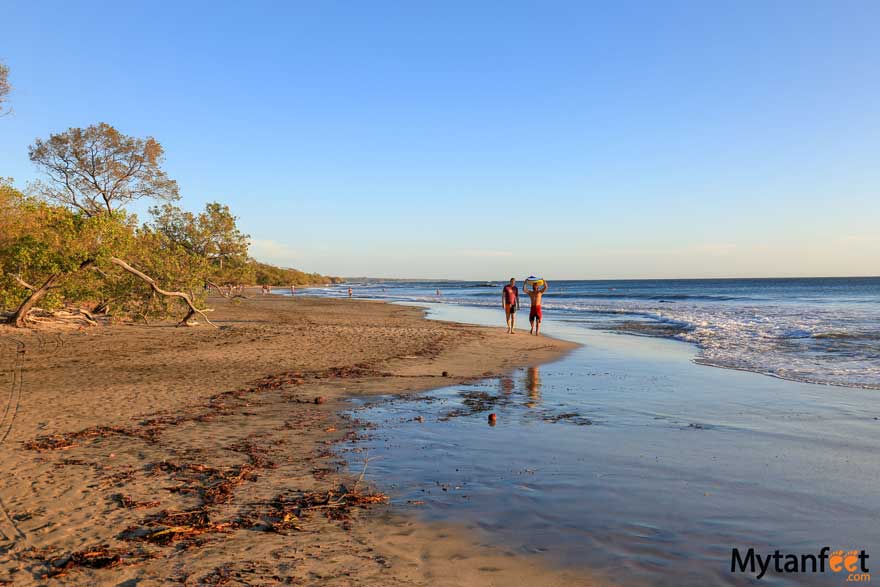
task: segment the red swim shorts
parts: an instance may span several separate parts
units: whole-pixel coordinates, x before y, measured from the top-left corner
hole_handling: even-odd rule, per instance
[[[542,310],[541,306],[536,306],[532,305],[530,310],[529,321],[536,319],[540,322],[542,319]]]

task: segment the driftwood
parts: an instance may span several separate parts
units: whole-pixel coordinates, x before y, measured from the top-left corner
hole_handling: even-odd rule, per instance
[[[211,281],[206,281],[206,284],[210,287],[214,288],[218,294],[225,298],[230,299],[242,298],[245,299],[250,299],[249,297],[241,293],[233,293],[238,288],[230,288],[230,292],[225,292],[222,287],[215,283]]]
[[[30,322],[43,323],[41,322],[54,323],[61,322],[76,323],[81,322],[88,326],[97,326],[98,323],[90,312],[82,309],[48,311],[40,308],[33,308],[32,312],[28,319]]]
[[[181,299],[187,304],[189,311],[185,317],[178,324],[178,326],[187,326],[191,325],[191,320],[195,315],[199,315],[203,317],[206,323],[216,327],[208,318],[204,310],[197,308],[189,295],[183,292],[169,291],[164,290],[159,287],[155,280],[127,263],[121,259],[112,256],[109,261],[113,264],[128,272],[144,281],[150,286],[154,293],[168,297],[175,297]]]

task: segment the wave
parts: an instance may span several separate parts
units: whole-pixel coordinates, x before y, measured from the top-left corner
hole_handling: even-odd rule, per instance
[[[686,301],[724,302],[734,301],[745,302],[759,302],[760,298],[741,296],[703,294],[659,293],[571,292],[564,292],[553,291],[554,297],[560,300],[587,300],[591,299],[604,300],[642,300],[662,302],[667,301],[671,302]],[[466,297],[479,298],[497,298],[500,293],[500,286],[493,288],[486,286],[468,286],[466,287],[454,287],[438,288],[447,293],[458,289],[471,290],[479,290],[468,293]]]
[[[697,345],[696,363],[748,371],[796,381],[875,389],[880,389],[880,322],[877,305],[845,304],[837,300],[823,300],[819,303],[780,301],[770,303],[758,301],[761,296],[732,296],[724,294],[675,294],[643,293],[635,296],[621,292],[564,292],[544,299],[545,311],[569,321],[582,322],[585,327],[625,334],[669,338]],[[441,288],[441,297],[425,290],[426,283],[419,287],[362,288],[365,295],[390,301],[488,307],[498,307],[498,296],[492,291],[478,296],[466,290],[475,288],[471,283],[460,292],[448,284]],[[322,295],[345,295],[345,289],[327,288]]]

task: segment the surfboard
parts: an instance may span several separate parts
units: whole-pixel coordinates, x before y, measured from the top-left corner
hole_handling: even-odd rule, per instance
[[[530,288],[535,285],[540,288],[544,285],[544,279],[533,275],[531,275],[524,280],[524,285],[526,288]]]

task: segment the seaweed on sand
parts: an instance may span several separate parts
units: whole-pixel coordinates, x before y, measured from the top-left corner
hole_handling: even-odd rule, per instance
[[[31,559],[47,561],[48,567],[46,576],[50,578],[57,578],[67,574],[73,570],[85,568],[90,569],[102,569],[113,568],[156,557],[151,553],[141,550],[134,551],[123,548],[110,548],[103,544],[56,557],[50,557],[39,551],[32,552]]]
[[[178,511],[165,510],[142,521],[140,525],[132,527],[124,531],[120,537],[127,540],[146,542],[163,546],[182,541],[190,541],[199,536],[210,533],[225,533],[237,527],[235,522],[213,522],[207,509],[203,506],[195,509]]]
[[[281,494],[257,508],[254,512],[265,521],[258,529],[274,532],[282,533],[290,529],[302,531],[300,522],[310,515],[318,514],[330,520],[343,521],[349,520],[354,509],[359,508],[367,508],[374,505],[387,503],[389,499],[387,495],[377,492],[361,491],[356,484],[350,489],[341,484],[338,488],[324,491],[296,492]]]

